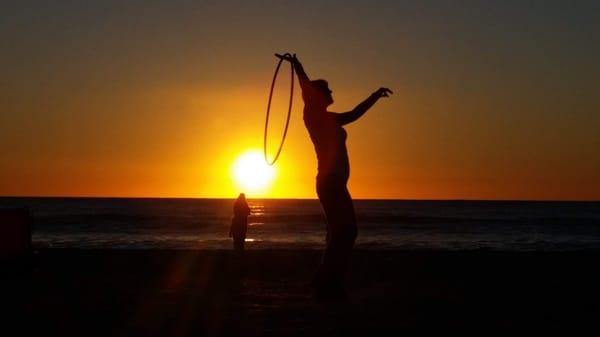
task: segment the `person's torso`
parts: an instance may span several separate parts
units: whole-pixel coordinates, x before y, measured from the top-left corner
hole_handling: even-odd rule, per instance
[[[323,178],[333,176],[342,179],[347,180],[349,176],[349,160],[346,145],[347,132],[336,121],[334,115],[324,110],[311,108],[311,106],[305,104],[304,111],[304,122],[314,146],[317,155],[318,165],[318,177]]]

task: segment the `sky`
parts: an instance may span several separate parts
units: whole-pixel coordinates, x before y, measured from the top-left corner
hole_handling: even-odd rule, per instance
[[[235,197],[240,190],[230,174],[236,158],[250,150],[262,150],[265,113],[269,87],[277,61],[273,53],[296,52],[310,77],[327,79],[335,101],[330,111],[348,111],[382,85],[391,88],[395,95],[381,100],[359,120],[347,127],[351,174],[349,188],[354,198],[437,199],[600,200],[600,1],[178,1],[104,1],[10,1],[2,3],[0,22],[0,195],[20,196],[209,197]],[[315,198],[316,156],[302,120],[302,102],[296,90],[289,133],[270,187],[248,197]],[[283,67],[276,88],[269,150],[274,153],[284,124],[289,86],[289,67]]]

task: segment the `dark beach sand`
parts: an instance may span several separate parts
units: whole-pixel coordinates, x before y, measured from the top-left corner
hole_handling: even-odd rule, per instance
[[[16,336],[31,332],[36,336],[222,336],[357,336],[410,334],[437,330],[446,333],[465,331],[488,335],[503,331],[578,331],[592,328],[591,335],[597,335],[600,325],[600,252],[525,253],[480,251],[466,252],[420,252],[355,250],[348,280],[349,300],[344,303],[316,303],[308,285],[321,253],[313,250],[249,250],[241,260],[230,251],[164,251],[47,249],[37,252],[32,269],[19,270],[3,268],[1,286],[3,332],[10,326],[17,327],[21,332],[1,335]]]

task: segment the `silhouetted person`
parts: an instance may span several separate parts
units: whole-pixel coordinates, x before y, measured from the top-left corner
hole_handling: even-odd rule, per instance
[[[352,200],[346,185],[349,178],[350,168],[346,145],[347,134],[343,126],[357,120],[381,97],[386,97],[392,92],[386,88],[380,88],[349,112],[335,113],[327,111],[327,107],[334,102],[327,81],[321,79],[312,81],[308,77],[295,54],[291,56],[280,56],[293,64],[301,86],[304,103],[303,118],[316,152],[318,163],[318,172],[316,180],[316,190],[327,220],[327,231],[326,246],[321,263],[317,270],[313,283],[315,294],[319,299],[336,299],[345,297],[343,281],[347,268],[348,262],[357,234],[357,227]]]
[[[236,251],[243,251],[247,230],[247,218],[251,212],[246,200],[244,192],[240,194],[234,203],[233,210],[234,215],[233,216],[230,229],[229,236],[233,238],[233,246]]]

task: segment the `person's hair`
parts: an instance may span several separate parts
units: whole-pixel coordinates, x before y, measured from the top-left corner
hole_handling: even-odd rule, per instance
[[[328,81],[322,79],[318,79],[316,80],[312,80],[311,83],[313,86],[326,93],[329,93]]]

